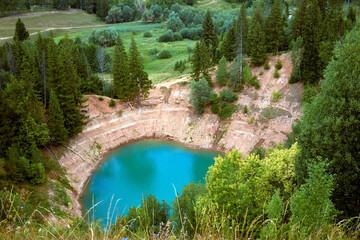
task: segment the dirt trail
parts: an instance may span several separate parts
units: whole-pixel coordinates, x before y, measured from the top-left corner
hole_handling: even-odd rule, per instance
[[[81,208],[79,201],[88,178],[106,154],[122,145],[135,141],[148,138],[163,139],[178,142],[193,148],[202,148],[226,151],[236,148],[241,150],[244,155],[248,154],[255,147],[262,146],[266,148],[273,147],[275,143],[283,143],[286,139],[285,134],[291,131],[291,127],[301,115],[301,93],[303,89],[302,84],[288,84],[292,67],[289,54],[279,56],[283,64],[283,68],[279,71],[280,75],[278,79],[273,78],[274,69],[278,56],[269,56],[270,70],[265,70],[261,67],[252,69],[252,73],[258,75],[261,70],[264,74],[258,77],[261,86],[259,90],[245,86],[236,103],[240,106],[238,111],[233,114],[232,118],[223,122],[207,108],[203,115],[197,115],[189,97],[188,75],[178,79],[170,80],[154,86],[147,100],[141,102],[142,108],[131,108],[128,104],[119,103],[113,108],[108,106],[110,99],[105,96],[102,102],[97,95],[88,95],[86,114],[89,118],[87,124],[84,128],[82,133],[70,140],[68,146],[71,150],[64,148],[64,153],[60,159],[61,165],[67,169],[69,180],[75,191],[70,193],[73,202],[72,207],[74,214],[81,216]],[[279,91],[281,95],[279,102],[271,102],[272,91]],[[244,115],[243,110],[245,104],[250,112]],[[102,147],[100,151],[95,150],[97,144]],[[213,72],[213,82],[215,77]]]

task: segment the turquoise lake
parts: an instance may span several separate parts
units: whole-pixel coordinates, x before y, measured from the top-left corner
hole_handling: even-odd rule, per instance
[[[129,208],[134,205],[137,207],[140,205],[142,198],[145,194],[154,194],[159,201],[163,199],[169,204],[175,199],[175,189],[179,194],[183,187],[192,181],[197,182],[201,181],[203,182],[209,166],[213,165],[214,161],[213,158],[219,155],[219,153],[206,150],[192,150],[181,145],[173,143],[155,140],[147,140],[123,146],[109,154],[94,172],[87,186],[81,199],[84,213],[93,206],[98,203],[94,209],[85,219],[94,220],[102,219],[102,223],[107,222],[107,215],[110,208],[110,219],[113,213],[112,222],[116,220],[116,215],[126,215]],[[113,207],[117,201],[116,208]]]

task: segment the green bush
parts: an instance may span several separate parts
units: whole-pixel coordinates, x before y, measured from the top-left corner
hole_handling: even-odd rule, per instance
[[[256,90],[260,89],[260,84],[259,83],[256,75],[254,75],[251,77],[250,84],[256,88],[254,89],[258,89]]]
[[[278,58],[277,62],[275,66],[276,69],[280,70],[282,68],[282,64],[279,58]]]
[[[182,35],[179,33],[175,33],[174,36],[174,41],[182,41],[183,39]]]
[[[263,71],[262,70],[259,72],[259,76],[262,76],[263,75]]]
[[[168,59],[172,57],[172,53],[171,55],[170,51],[166,50],[164,50],[160,52],[158,56],[159,59]]]
[[[100,100],[98,101],[103,101],[104,99],[104,98],[100,96],[98,99]]]
[[[304,90],[302,93],[302,101],[304,102],[311,103],[313,99],[316,95],[316,90],[314,86],[310,84],[306,84],[308,85],[305,85]]]
[[[174,71],[178,71],[182,73],[186,68],[186,60],[181,60],[176,62],[174,67]]]
[[[190,85],[191,91],[192,104],[193,104],[197,112],[197,113],[201,114],[203,113],[205,109],[205,105],[209,103],[211,100],[213,94],[211,89],[206,79],[202,78],[198,81],[191,81]]]
[[[219,98],[217,93],[215,92],[213,92],[211,99],[212,106],[211,107],[211,111],[215,114],[219,114],[220,110]]]
[[[111,99],[109,103],[109,107],[115,107],[116,103],[114,100],[115,99]]]
[[[174,33],[170,30],[166,32],[159,37],[158,41],[161,42],[170,42],[174,41]]]
[[[274,78],[279,78],[280,74],[279,75],[278,69],[275,69],[274,75],[273,73]]]
[[[97,44],[103,46],[109,47],[115,45],[116,39],[116,35],[117,35],[116,31],[112,28],[107,28],[103,29],[99,29],[95,30],[90,34],[89,39],[89,43],[92,43]]]
[[[231,103],[237,100],[238,99],[238,95],[227,88],[224,88],[220,93],[220,98],[221,100],[226,102]]]
[[[280,98],[280,92],[276,91],[278,92],[273,91],[272,93],[272,97],[271,101],[276,102],[278,102]]]
[[[152,32],[147,31],[143,33],[143,37],[144,37],[148,38],[154,36],[150,33]]]
[[[243,111],[244,114],[247,114],[248,113],[248,109],[247,105],[245,105]]]
[[[268,58],[265,62],[264,67],[265,70],[269,70],[270,68],[269,61]]]
[[[155,48],[149,50],[149,55],[154,55],[158,54],[158,50],[156,46]]]
[[[218,114],[221,120],[222,119],[231,118],[232,114],[238,109],[238,106],[229,104],[227,102],[223,102],[220,104],[221,108],[219,114]]]

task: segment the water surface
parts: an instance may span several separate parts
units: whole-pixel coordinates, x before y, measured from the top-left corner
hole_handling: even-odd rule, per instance
[[[147,140],[124,146],[114,151],[106,157],[101,165],[97,168],[85,190],[82,200],[83,208],[84,213],[96,203],[95,211],[90,214],[92,220],[103,219],[103,224],[106,219],[111,204],[110,218],[111,217],[116,201],[120,199],[117,203],[114,216],[111,222],[114,222],[117,215],[125,215],[130,207],[134,205],[139,207],[142,197],[146,194],[154,194],[158,200],[164,199],[169,205],[175,198],[175,191],[180,192],[183,187],[192,181],[199,182],[204,180],[208,167],[214,163],[213,158],[219,154],[215,152],[204,150],[192,150],[184,147],[178,144],[154,140]]]

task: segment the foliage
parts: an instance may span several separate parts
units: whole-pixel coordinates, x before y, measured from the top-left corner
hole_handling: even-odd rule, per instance
[[[116,23],[129,22],[134,21],[135,17],[135,11],[130,7],[126,5],[120,4],[121,5],[111,7],[106,18],[106,23]]]
[[[181,195],[176,198],[172,203],[172,214],[170,219],[174,222],[175,233],[179,233],[182,231],[187,232],[189,238],[193,237],[198,227],[198,217],[196,213],[196,203],[198,198],[206,194],[206,188],[202,183],[198,183],[190,182],[189,184],[183,187]]]
[[[170,42],[174,41],[174,33],[170,30],[169,30],[159,37],[159,42]]]
[[[261,11],[262,11],[260,7],[257,7],[251,22],[248,38],[249,38],[249,54],[251,58],[251,63],[256,66],[262,65],[266,59],[266,46],[265,33],[263,27],[263,19]]]
[[[224,89],[220,91],[220,99],[226,102],[231,103],[237,100],[238,99],[238,95],[235,93],[234,93],[227,88],[224,88]]]
[[[308,165],[308,169],[309,177],[296,193],[291,198],[291,202],[290,209],[292,213],[292,222],[300,227],[305,225],[309,229],[315,229],[325,222],[330,223],[335,219],[337,212],[334,205],[330,199],[334,186],[334,177],[326,172],[328,164],[320,158],[318,161],[311,161]]]
[[[226,102],[221,102],[220,105],[219,113],[218,114],[220,119],[224,119],[231,118],[232,114],[238,109],[238,106],[229,104]]]
[[[208,49],[203,41],[200,41],[202,42],[196,44],[193,55],[192,60],[192,78],[197,81],[199,80],[201,76],[207,80],[209,87],[210,85],[211,88],[212,84],[211,78],[209,74],[209,69],[211,66],[211,60],[208,53]]]
[[[260,70],[259,75],[260,76],[262,76],[264,74],[262,70]]]
[[[280,59],[279,57],[275,66],[275,69],[280,70],[282,68],[282,64],[280,60]]]
[[[295,42],[294,39],[291,43],[291,59],[293,66],[293,67],[290,79],[289,78],[289,83],[295,83],[301,80],[302,76],[302,73],[301,62],[303,58],[303,39],[302,37],[298,37]]]
[[[308,84],[304,86],[304,91],[302,92],[302,96],[301,98],[303,103],[310,103],[312,102],[314,97],[315,97],[317,93],[316,92],[316,87],[310,84]]]
[[[278,91],[274,91],[273,90],[272,95],[271,101],[274,102],[278,102],[280,98],[280,92]]]
[[[116,101],[115,103],[114,99],[111,98],[108,105],[110,106],[108,107],[115,107],[116,105]]]
[[[211,16],[210,11],[208,10],[205,16],[204,21],[202,25],[202,29],[203,29],[201,37],[206,47],[209,49],[210,55],[211,58],[214,63],[217,62],[216,57],[216,50],[218,46],[218,42],[216,26],[213,23]]]
[[[149,50],[149,55],[157,55],[158,54],[158,50],[156,46],[155,48]]]
[[[357,141],[359,134],[359,118],[360,114],[358,106],[360,105],[358,95],[360,87],[360,66],[358,61],[353,61],[360,49],[360,44],[358,36],[360,30],[358,25],[347,35],[342,43],[337,45],[334,52],[334,57],[328,66],[325,72],[325,80],[321,86],[321,90],[312,100],[311,105],[305,105],[304,115],[300,123],[300,133],[298,137],[298,142],[301,149],[301,153],[296,165],[297,177],[302,184],[307,177],[307,167],[309,159],[320,156],[324,159],[329,159],[330,163],[328,170],[331,174],[336,174],[335,187],[331,198],[337,209],[344,212],[344,216],[355,216],[359,214],[359,210],[358,206],[360,193],[359,181],[359,153]]]
[[[54,144],[62,144],[66,142],[68,137],[67,129],[65,127],[64,123],[64,118],[62,110],[61,110],[59,102],[54,91],[52,89],[50,95],[49,114],[49,118],[48,127],[50,132],[51,140]]]
[[[216,72],[216,83],[220,85],[224,85],[227,84],[228,78],[227,66],[227,62],[225,58],[226,57],[222,57],[219,62],[218,68]]]
[[[114,29],[110,27],[110,28],[99,29],[95,30],[90,34],[89,39],[89,43],[100,44],[98,45],[109,47],[115,45],[116,41],[116,35],[117,35]]]
[[[143,33],[143,36],[147,38],[154,36],[150,33],[152,32],[147,31]]]
[[[174,71],[178,71],[182,73],[187,67],[187,63],[186,65],[187,61],[185,60],[181,60],[176,62],[174,67]]]
[[[159,59],[167,59],[172,57],[172,56],[171,52],[167,50],[164,50],[160,52],[158,56]]]
[[[167,29],[169,29],[175,32],[183,28],[184,26],[184,25],[178,14],[174,12],[171,12],[168,19],[167,24]]]
[[[183,38],[194,40],[199,40],[201,37],[203,29],[201,28],[184,28],[180,31],[180,35],[181,34]]]
[[[243,109],[243,113],[246,114],[248,113],[248,108],[246,104]]]
[[[269,61],[267,58],[264,65],[264,69],[267,70],[271,69],[270,68]]]
[[[156,4],[152,4],[149,10],[144,11],[141,18],[143,23],[147,23],[150,22],[154,23],[161,22],[161,18],[163,13],[162,11],[162,7],[160,5]]]
[[[282,12],[283,12],[282,5],[282,1],[280,0],[275,0],[272,6],[269,17],[267,18],[266,23],[265,33],[266,39],[267,52],[273,53],[277,53],[281,48],[282,47],[285,36],[285,23]]]
[[[29,34],[24,24],[21,20],[22,19],[18,18],[15,29],[14,38],[13,36],[14,41],[18,39],[19,41],[23,41],[29,38]]]
[[[279,78],[280,76],[280,75],[277,68],[275,68],[275,71],[273,75],[274,78]]]
[[[192,80],[190,83],[191,93],[192,104],[193,104],[197,112],[197,113],[201,114],[203,113],[205,109],[205,105],[209,103],[211,101],[212,93],[211,89],[209,86],[207,81],[203,78],[202,78],[197,81]]]

